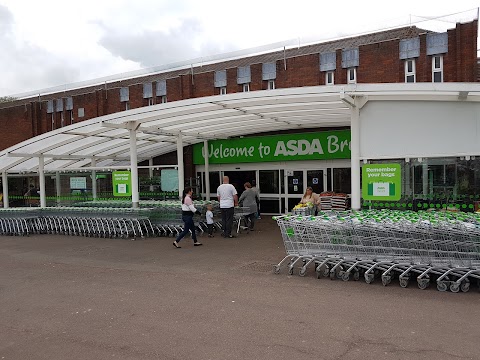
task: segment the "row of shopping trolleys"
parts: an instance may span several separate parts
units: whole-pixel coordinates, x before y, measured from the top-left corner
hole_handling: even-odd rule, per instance
[[[312,257],[290,254],[274,267],[274,273],[279,274],[285,265],[288,274],[293,275],[296,269],[299,276],[306,276],[309,265],[313,264],[317,278],[328,277],[332,280],[339,279],[346,281],[353,280],[358,281],[363,277],[366,283],[371,284],[378,278],[384,286],[391,284],[392,280],[398,279],[399,285],[404,288],[408,287],[412,280],[416,279],[418,287],[423,290],[428,288],[435,280],[438,291],[469,292],[472,281],[480,285],[480,269],[443,266],[432,266],[428,264],[417,264],[409,262],[402,263],[397,262],[351,259],[334,255],[319,255]]]
[[[132,209],[132,208],[67,207],[47,208],[13,208],[0,210],[0,235],[19,236],[27,236],[33,234],[59,234],[63,235],[110,238],[139,238],[165,236],[176,237],[184,228],[180,207],[177,203],[168,204],[161,207]],[[196,231],[201,235],[207,231],[207,225],[201,217],[196,217]],[[245,210],[240,208],[235,213],[238,223]],[[221,225],[218,221],[213,224],[217,230],[221,229]]]
[[[314,267],[317,278],[325,276],[346,281],[351,279],[358,280],[363,277],[367,283],[372,283],[376,278],[380,278],[383,285],[387,286],[393,279],[397,279],[401,287],[407,287],[414,277],[420,289],[426,289],[435,280],[438,291],[468,292],[472,283],[479,283],[480,275],[480,229],[474,224],[461,221],[417,221],[397,219],[393,222],[388,219],[379,219],[358,218],[357,214],[336,214],[330,213],[329,216],[312,217],[296,216],[282,216],[275,218],[281,230],[287,255],[273,270],[279,274],[284,266],[291,275],[298,269],[299,276],[306,276],[309,267]]]

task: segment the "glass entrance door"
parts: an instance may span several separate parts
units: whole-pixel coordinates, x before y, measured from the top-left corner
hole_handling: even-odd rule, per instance
[[[313,189],[313,192],[319,194],[325,191],[324,172],[324,170],[307,170],[307,183],[306,187],[310,185]]]
[[[224,176],[228,176],[229,178],[229,182],[234,186],[237,191],[239,198],[245,189],[243,185],[247,182],[251,182],[256,179],[256,171],[248,171],[242,170],[244,171],[224,171],[222,177]]]
[[[299,203],[304,194],[307,187],[312,187],[313,191],[318,194],[326,191],[326,173],[325,169],[318,169],[314,170],[285,170],[286,176],[285,192],[286,192],[285,202],[286,212],[289,212],[295,205]]]

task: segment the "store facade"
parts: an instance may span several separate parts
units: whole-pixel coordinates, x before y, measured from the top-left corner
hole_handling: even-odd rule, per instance
[[[211,198],[216,198],[216,190],[223,176],[227,175],[240,194],[243,190],[243,183],[255,180],[261,194],[261,207],[263,213],[282,213],[290,210],[301,198],[307,186],[311,186],[316,193],[330,192],[349,193],[351,188],[350,159],[350,130],[332,130],[324,131],[320,129],[314,132],[294,133],[278,135],[258,136],[213,141],[209,141],[209,175],[210,189],[206,189],[205,172],[205,152],[203,144],[194,145],[193,151],[197,174],[202,180],[202,197],[207,197],[207,190]]]

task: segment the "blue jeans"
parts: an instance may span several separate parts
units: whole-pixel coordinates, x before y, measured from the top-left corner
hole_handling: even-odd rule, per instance
[[[191,235],[194,242],[194,243],[197,242],[195,227],[193,219],[193,215],[182,215],[182,219],[185,225],[183,231],[177,236],[176,241],[178,242],[186,235],[191,231]]]

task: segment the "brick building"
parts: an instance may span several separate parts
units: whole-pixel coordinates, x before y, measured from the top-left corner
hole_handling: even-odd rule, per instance
[[[3,139],[0,149],[4,149],[43,133],[82,121],[122,111],[161,103],[201,97],[246,91],[267,91],[271,89],[348,84],[424,82],[478,82],[477,44],[478,20],[466,23],[459,23],[444,33],[435,33],[412,26],[277,51],[156,73],[61,92],[45,94],[0,104],[0,130],[9,136]],[[192,146],[185,146],[184,152],[186,178],[195,175]],[[176,164],[176,152],[154,159],[154,164]]]
[[[478,20],[469,23],[459,24],[445,33],[432,33],[416,27],[407,27],[290,49],[179,70],[170,71],[57,93],[47,94],[0,104],[0,130],[10,135],[0,143],[0,150],[32,137],[63,126],[108,114],[158,103],[236,92],[267,90],[271,88],[281,88],[354,83],[391,83],[414,82],[477,82],[477,38]]]

